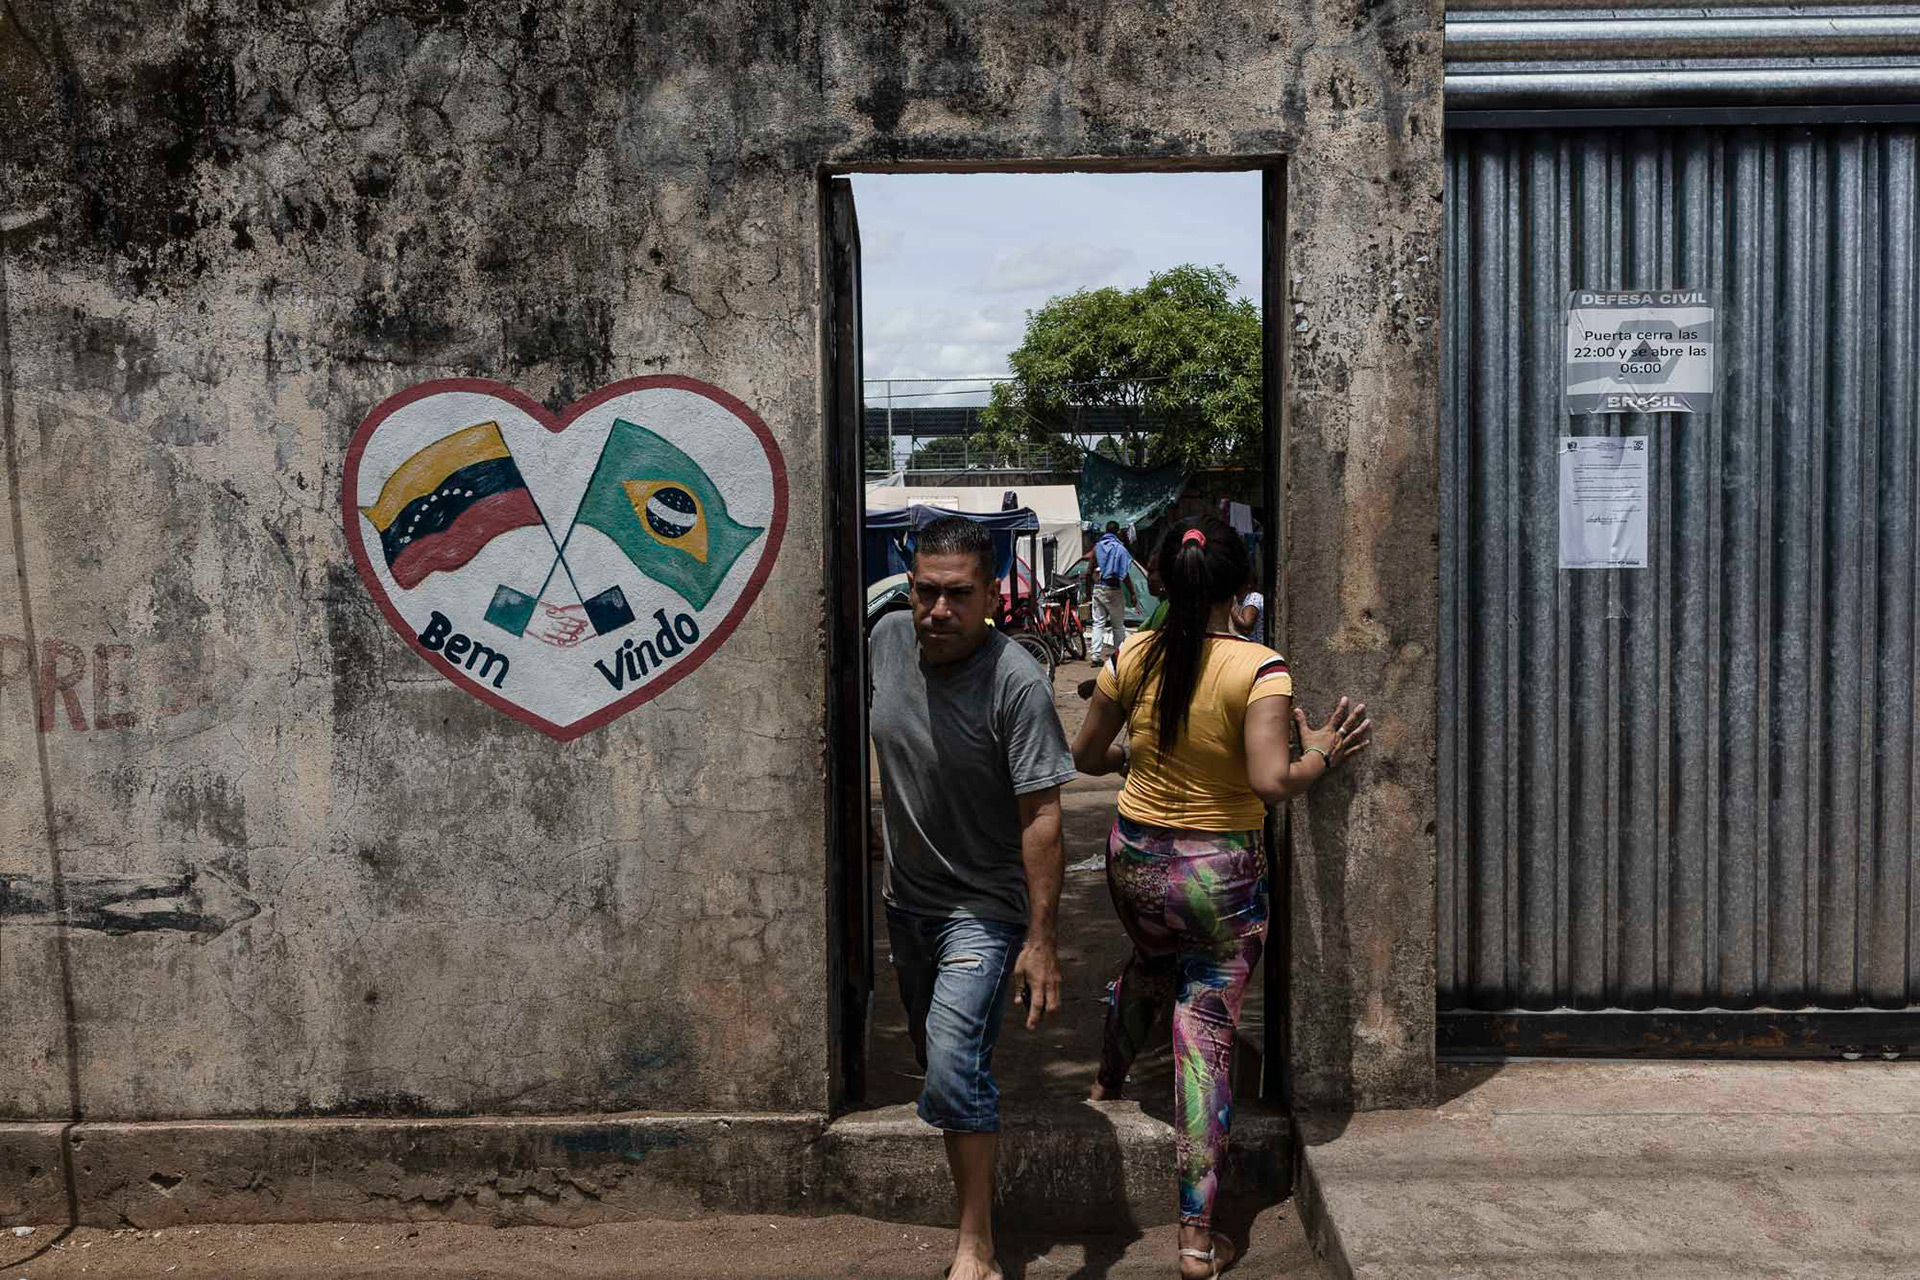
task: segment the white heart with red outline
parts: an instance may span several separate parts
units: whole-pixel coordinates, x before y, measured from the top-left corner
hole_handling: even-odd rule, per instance
[[[607,724],[691,674],[727,640],[765,585],[784,535],[788,498],[785,462],[769,429],[747,405],[720,389],[686,376],[654,375],[610,384],[555,414],[510,385],[482,379],[444,379],[420,384],[384,400],[360,423],[349,444],[343,476],[342,512],[350,548],[368,589],[395,630],[443,676],[477,698],[563,742]],[[627,421],[657,436],[693,462],[724,504],[726,519],[755,533],[729,565],[713,561],[710,597],[700,604],[648,573],[600,528],[573,521],[616,421]],[[496,533],[456,519],[438,544],[421,534],[415,560],[392,564],[373,514],[393,473],[450,436],[493,423],[523,489],[495,499],[539,516]],[[445,500],[444,513],[474,502],[474,492],[449,483],[420,497],[393,534],[418,529],[423,505]],[[418,575],[422,548],[456,545],[462,562]],[[512,629],[530,606],[533,616],[518,633]],[[674,536],[676,525],[655,523],[655,529]],[[699,546],[703,571],[710,548]]]

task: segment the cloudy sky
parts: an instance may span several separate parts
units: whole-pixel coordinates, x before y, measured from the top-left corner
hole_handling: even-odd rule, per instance
[[[1151,272],[1187,262],[1225,266],[1240,278],[1241,293],[1256,300],[1260,281],[1259,174],[1233,174],[1073,174],[865,175],[853,177],[862,244],[864,348],[869,403],[883,402],[887,389],[874,379],[936,378],[953,380],[1006,373],[1006,354],[1020,343],[1027,311],[1073,289],[1143,285]],[[980,403],[984,394],[951,394],[979,382],[944,382],[893,386],[896,404]]]

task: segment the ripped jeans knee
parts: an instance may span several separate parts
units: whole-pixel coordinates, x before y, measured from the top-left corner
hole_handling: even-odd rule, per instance
[[[997,1132],[999,1128],[998,1090],[990,1071],[1014,964],[1024,940],[1025,927],[992,920],[919,916],[887,908],[887,918],[891,955],[918,1060],[927,1072],[917,1111],[924,1121],[943,1130],[959,1132]]]

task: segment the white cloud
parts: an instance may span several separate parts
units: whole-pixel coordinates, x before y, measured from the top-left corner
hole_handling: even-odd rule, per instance
[[[992,378],[1006,374],[1008,352],[1019,344],[1024,322],[991,309],[980,311],[906,308],[893,313],[866,337],[864,355],[869,403],[884,401],[888,388],[877,383],[880,379],[910,380],[896,382],[892,390],[897,405],[928,406],[958,403],[984,403]]]
[[[904,307],[889,312],[867,331],[867,343],[958,343],[1000,345],[1002,355],[1018,343],[1024,331],[1024,322],[1019,313],[1005,308],[962,309]]]
[[[1007,356],[1023,339],[1027,312],[1075,288],[1142,285],[1152,272],[1185,262],[1225,263],[1240,276],[1243,294],[1258,290],[1260,183],[1257,174],[912,174],[855,176],[863,249],[864,357],[867,378],[931,378],[943,381],[895,387],[896,404],[980,403],[984,384],[955,382],[958,378],[1005,374]],[[874,385],[868,395],[884,396],[884,386]]]
[[[1005,374],[1007,353],[1018,344],[1024,331],[1024,321],[1004,308],[965,309],[905,307],[891,312],[868,330],[865,341],[865,376],[872,379],[964,379],[984,397],[985,384],[980,377]],[[949,402],[927,398],[937,389],[929,385],[896,386],[896,397],[906,396],[920,404]],[[870,395],[884,395],[884,388],[869,387]]]
[[[869,378],[964,380],[974,385],[985,386],[987,379],[1005,376],[1007,347],[1003,344],[983,343],[923,343],[870,345],[866,353],[865,376]]]
[[[898,256],[905,243],[905,231],[896,227],[883,227],[873,231],[862,231],[860,246],[862,264],[887,262]]]
[[[1132,249],[1037,243],[1002,251],[989,265],[978,287],[980,292],[991,294],[1024,293],[1038,290],[1057,291],[1109,283],[1119,269],[1133,261],[1135,255]]]

